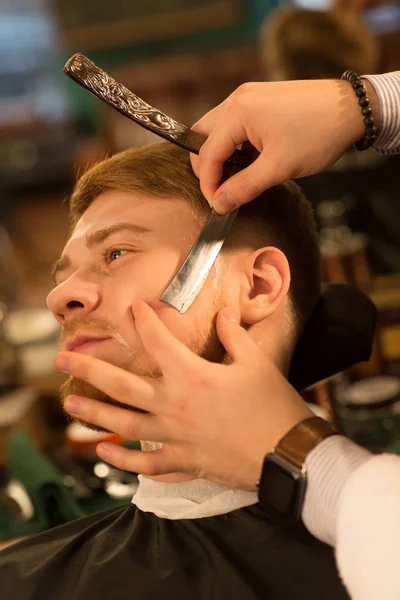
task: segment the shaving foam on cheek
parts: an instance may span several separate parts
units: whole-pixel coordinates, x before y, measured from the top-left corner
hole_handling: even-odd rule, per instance
[[[122,346],[130,351],[132,351],[132,349],[131,347],[126,341],[119,333],[115,333],[114,335],[114,339]]]
[[[213,288],[215,291],[218,287],[219,280],[221,273],[221,268],[219,258],[217,258],[214,264],[214,272],[215,270],[213,281]]]

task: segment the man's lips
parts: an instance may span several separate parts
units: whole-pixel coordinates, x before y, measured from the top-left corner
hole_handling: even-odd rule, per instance
[[[100,342],[110,339],[110,336],[97,337],[93,336],[79,335],[68,341],[67,340],[65,350],[70,351],[79,352],[91,347]]]

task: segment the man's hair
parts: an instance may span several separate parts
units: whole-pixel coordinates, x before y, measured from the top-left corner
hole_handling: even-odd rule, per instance
[[[292,6],[275,10],[265,21],[261,29],[260,42],[261,56],[266,68],[268,79],[301,79],[340,78],[345,69],[351,69],[361,74],[377,72],[379,56],[377,41],[367,29],[360,18],[349,16],[345,10],[327,11],[310,10]]]
[[[244,244],[249,245],[256,249],[266,246],[277,246],[285,255],[290,266],[291,280],[289,295],[295,319],[296,333],[300,333],[314,306],[320,291],[320,255],[314,217],[311,206],[295,183],[290,181],[269,189],[251,202],[241,207],[233,227],[223,248],[234,248]],[[83,174],[77,182],[70,199],[70,214],[72,229],[91,204],[101,193],[112,190],[143,194],[159,198],[173,198],[187,203],[198,217],[204,221],[210,210],[209,205],[201,192],[198,180],[192,170],[188,152],[167,142],[144,147],[128,149],[98,163]]]

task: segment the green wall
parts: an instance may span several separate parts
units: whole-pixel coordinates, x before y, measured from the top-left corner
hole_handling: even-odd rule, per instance
[[[144,44],[99,52],[91,52],[89,57],[101,67],[112,72],[113,68],[128,63],[158,56],[216,50],[250,43],[256,40],[259,24],[268,12],[276,6],[279,0],[245,0],[245,17],[239,25],[224,30],[205,32],[195,35],[186,36]],[[82,128],[88,132],[97,130],[99,106],[99,101],[86,91],[68,79],[67,86],[68,94],[73,115],[80,121]],[[60,57],[59,68],[61,70],[69,54],[65,53]],[[71,48],[70,54],[80,50]]]

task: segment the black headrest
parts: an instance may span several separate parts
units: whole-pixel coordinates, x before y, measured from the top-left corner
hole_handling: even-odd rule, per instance
[[[368,296],[357,288],[346,284],[327,284],[322,291],[320,297],[297,345],[293,356],[289,374],[289,381],[299,391],[303,390],[315,383],[342,371],[361,361],[368,360],[371,354],[377,315],[377,311],[375,306]]]

